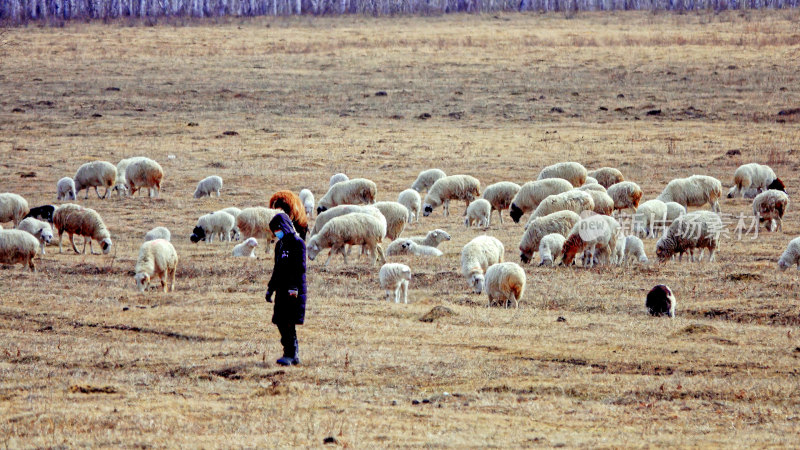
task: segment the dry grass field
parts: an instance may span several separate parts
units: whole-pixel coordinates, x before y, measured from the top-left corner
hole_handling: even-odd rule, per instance
[[[143,155],[159,160],[166,172],[161,198],[79,199],[104,217],[115,244],[110,256],[81,256],[50,245],[35,274],[16,266],[0,269],[0,444],[9,447],[270,447],[321,446],[327,436],[343,447],[662,447],[793,447],[800,441],[800,282],[796,271],[778,272],[776,261],[790,239],[800,234],[800,114],[777,114],[800,106],[800,12],[778,11],[694,15],[621,14],[454,16],[427,18],[292,18],[134,26],[128,23],[70,24],[63,28],[9,28],[0,51],[0,190],[20,193],[34,206],[54,202],[56,181],[87,161]],[[768,163],[784,180],[793,201],[781,232],[723,238],[716,262],[651,264],[589,269],[527,266],[528,288],[518,310],[485,307],[486,297],[472,295],[460,273],[460,248],[483,230],[463,228],[460,202],[448,219],[439,211],[406,229],[404,237],[443,227],[453,236],[440,259],[399,257],[413,269],[408,305],[386,303],[377,278],[378,265],[309,262],[309,310],[299,333],[302,367],[280,368],[278,334],[263,296],[273,261],[261,248],[256,262],[231,258],[232,243],[191,244],[188,237],[198,215],[225,207],[263,206],[274,190],[310,188],[319,200],[335,171],[375,180],[380,200],[393,200],[425,167],[478,176],[483,186],[503,180],[525,183],[551,162],[575,160],[589,168],[614,165],[653,199],[672,178],[698,173],[716,176],[729,188],[735,168],[746,162]],[[175,293],[136,292],[132,271],[144,232],[159,224],[170,228],[180,259]],[[646,292],[659,282],[671,285],[679,301],[674,320],[647,317],[643,305]],[[488,232],[505,243],[507,261],[516,261],[523,226],[495,218]],[[222,198],[192,199],[195,182],[213,173],[225,178]],[[722,199],[723,213],[749,213],[750,201]],[[454,313],[427,324],[418,319],[440,304]],[[644,242],[653,261],[655,240]]]

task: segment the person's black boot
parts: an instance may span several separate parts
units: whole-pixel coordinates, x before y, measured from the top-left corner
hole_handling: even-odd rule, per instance
[[[283,366],[288,366],[293,364],[294,359],[290,357],[284,356],[283,356],[276,361],[277,364]]]
[[[300,365],[299,350],[297,339],[295,337],[294,344],[294,356],[292,359],[292,365]]]

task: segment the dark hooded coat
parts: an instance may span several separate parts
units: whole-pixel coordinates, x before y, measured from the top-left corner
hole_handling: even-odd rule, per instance
[[[306,297],[306,246],[302,239],[296,234],[291,221],[286,214],[279,213],[271,221],[269,225],[270,229],[276,231],[280,229],[284,232],[284,237],[277,242],[275,250],[275,263],[272,275],[268,285],[268,291],[275,293],[274,309],[272,322],[276,324],[304,324]],[[298,290],[297,298],[289,295],[289,290]]]

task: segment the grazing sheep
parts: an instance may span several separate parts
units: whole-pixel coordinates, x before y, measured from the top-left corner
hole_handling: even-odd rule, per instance
[[[800,237],[791,240],[786,249],[781,256],[778,262],[779,270],[785,270],[790,267],[796,265],[799,271],[800,269]]]
[[[620,235],[617,240],[615,249],[610,262],[620,265],[625,261],[626,244],[627,242],[624,236]],[[588,259],[591,256],[588,251],[584,251],[584,265],[587,265]]]
[[[70,242],[74,251],[81,254],[85,253],[87,240],[88,241],[91,254],[97,254],[93,251],[92,244],[93,240],[98,241],[101,247],[103,254],[108,254],[112,245],[109,232],[100,215],[94,210],[89,208],[85,208],[79,205],[66,203],[57,208],[53,215],[53,223],[59,237],[59,253],[62,253],[62,238],[64,231],[68,234]],[[74,242],[74,235],[84,236],[84,243],[82,251],[79,252]]]
[[[649,314],[653,316],[667,316],[674,319],[675,313],[676,300],[671,289],[665,285],[658,285],[650,290],[646,297],[645,306]]]
[[[533,259],[534,253],[538,250],[542,238],[551,233],[557,233],[566,237],[570,232],[574,225],[580,220],[580,216],[576,213],[571,211],[560,211],[546,216],[537,218],[529,222],[524,234],[519,245],[520,255],[521,262],[527,264]]]
[[[538,249],[540,256],[540,266],[545,265],[552,265],[557,258],[561,256],[563,245],[566,239],[564,235],[557,233],[550,233],[541,238]]]
[[[585,253],[583,252],[589,249],[588,267],[593,267],[596,261],[601,262],[612,262],[613,253],[616,249],[620,225],[613,217],[602,215],[593,215],[577,222],[573,227],[563,246],[562,263],[567,266],[571,265],[576,255]]]
[[[257,238],[250,237],[243,242],[235,246],[234,246],[232,254],[235,257],[245,257],[256,258],[255,249],[258,245]]]
[[[751,187],[745,189],[740,192],[741,197],[745,199],[754,199],[758,194],[762,192],[761,189]],[[730,198],[734,198],[737,194],[737,187],[733,186],[728,192],[727,197]]]
[[[526,283],[526,275],[523,269],[517,264],[513,262],[501,262],[492,265],[486,270],[485,277],[485,284],[488,297],[488,307],[497,302],[503,302],[506,309],[509,305],[511,300],[514,302],[515,308],[518,308],[520,300],[524,294]]]
[[[199,218],[190,238],[191,242],[196,243],[202,240],[212,244],[215,235],[218,235],[220,241],[230,241],[231,232],[235,224],[236,220],[233,216],[223,211],[218,211],[203,215]]]
[[[30,210],[27,201],[20,195],[12,193],[0,193],[0,223],[4,223],[13,221],[15,227],[23,220]]]
[[[583,186],[594,184],[599,184],[597,179],[593,177],[590,175],[588,175],[584,182]]]
[[[381,216],[385,222],[385,218],[373,205],[340,205],[319,213],[310,234],[312,236],[319,232],[326,223],[333,218],[356,212],[365,213]]]
[[[393,240],[398,238],[405,228],[409,212],[409,210],[403,205],[397,202],[389,201],[382,201],[374,204],[373,206],[379,210],[386,220],[386,237]]]
[[[732,198],[743,195],[748,189],[753,189],[760,193],[769,189],[781,187],[779,190],[783,190],[783,184],[769,166],[755,163],[743,164],[735,170],[734,177],[734,185],[728,193],[727,197]],[[776,183],[775,187],[770,187],[770,185],[777,180],[780,184]]]
[[[136,159],[127,166],[125,175],[126,179],[126,185],[131,196],[135,195],[136,191],[140,189],[147,188],[149,197],[159,197],[161,184],[164,174],[162,167],[154,160],[142,157]]]
[[[368,249],[368,253],[371,257],[372,262],[374,266],[376,254],[382,263],[386,263],[384,253],[380,245],[386,233],[385,221],[381,221],[373,215],[362,213],[353,213],[333,218],[325,224],[320,231],[310,238],[307,245],[307,254],[309,259],[313,261],[320,251],[327,248],[331,249],[325,264],[327,266],[335,252],[342,254],[345,264],[347,264],[347,256],[345,250],[346,245],[360,245]]]
[[[579,214],[585,211],[593,211],[595,207],[592,195],[588,194],[587,192],[573,189],[562,193],[549,196],[540,203],[532,214],[528,222],[529,223],[539,217],[543,217],[559,211],[572,211]]]
[[[687,178],[680,178],[670,181],[657,199],[666,202],[676,202],[687,208],[691,206],[702,206],[707,203],[711,205],[713,212],[720,212],[719,199],[722,194],[722,185],[720,181],[712,177],[700,175],[694,175]]]
[[[269,207],[273,209],[278,209],[283,211],[291,220],[294,228],[300,237],[305,241],[308,230],[308,218],[306,214],[305,207],[299,196],[293,192],[288,190],[283,190],[275,193],[269,200]]]
[[[637,235],[642,235],[650,238],[655,237],[658,229],[664,227],[666,222],[668,209],[666,204],[660,200],[654,199],[643,203],[637,208],[633,218],[633,224],[632,231]]]
[[[31,208],[24,218],[28,218],[30,217],[52,223],[53,218],[53,214],[56,208],[54,205],[45,205]]]
[[[646,255],[642,240],[636,236],[631,235],[625,237],[624,253],[622,262],[627,262],[632,257],[639,261],[640,263],[645,264],[649,261]]]
[[[446,232],[440,229],[436,229],[431,231],[430,231],[424,236],[415,236],[407,238],[409,240],[421,245],[434,247],[438,247],[441,242],[447,241],[451,240],[451,236]]]
[[[673,221],[679,217],[687,213],[686,207],[676,202],[666,202],[667,212],[664,226],[665,228],[672,224]]]
[[[429,189],[437,180],[446,176],[445,172],[439,169],[429,169],[420,172],[417,178],[410,187],[418,192],[422,192]]]
[[[554,178],[560,178],[566,180],[576,187],[583,185],[588,175],[587,171],[584,166],[576,162],[562,162],[543,168],[536,179],[539,180]]]
[[[466,278],[468,283],[472,288],[474,293],[481,294],[484,288],[484,273],[491,265],[503,262],[504,254],[504,245],[497,239],[488,235],[483,235],[475,238],[464,246],[461,253],[461,263],[462,275]]]
[[[788,208],[790,201],[789,196],[784,192],[777,190],[770,189],[763,192],[754,199],[752,204],[753,212],[759,219],[757,230],[760,229],[761,224],[767,222],[767,231],[773,231],[782,230],[782,218]]]
[[[423,215],[427,217],[431,214],[436,207],[443,205],[443,213],[445,217],[449,215],[449,204],[450,200],[464,200],[467,207],[475,199],[481,196],[479,180],[469,175],[452,175],[440,178],[431,186],[425,198],[423,208],[424,210]]]
[[[220,210],[226,212],[234,217],[235,221],[238,221],[238,217],[241,212],[241,209],[234,207],[230,207]],[[238,241],[241,237],[241,233],[237,225],[234,225],[231,234],[231,239]]]
[[[603,167],[598,169],[588,172],[588,176],[594,178],[598,184],[607,189],[614,184],[625,181],[623,174],[618,169],[610,167]]]
[[[171,233],[168,228],[162,227],[155,227],[146,233],[144,237],[144,242],[152,241],[158,239],[163,239],[167,241],[171,241]]]
[[[413,189],[406,189],[399,194],[398,198],[398,202],[407,208],[408,212],[408,223],[412,223],[412,221],[419,222],[419,218],[421,209],[421,204],[422,202],[421,197],[417,191]]]
[[[269,228],[269,223],[275,215],[281,212],[280,210],[271,209],[262,207],[254,207],[242,209],[236,220],[236,226],[239,230],[243,239],[254,237],[266,240],[266,251],[268,254],[270,247],[270,243],[274,241],[275,237]]]
[[[612,198],[605,192],[605,188],[601,191],[597,190],[582,190],[591,196],[594,203],[594,207],[593,211],[597,214],[608,215],[612,215],[614,208],[614,202]]]
[[[573,185],[568,181],[558,178],[548,179],[528,182],[521,186],[520,190],[512,201],[509,214],[515,223],[519,223],[520,219],[525,213],[535,210],[541,201],[551,195],[559,194],[573,189]]]
[[[607,191],[603,186],[597,183],[587,183],[579,187],[575,188],[576,189],[589,192],[594,191],[598,191],[604,193],[608,192]]]
[[[444,254],[440,250],[434,247],[418,244],[408,239],[399,239],[392,242],[387,248],[385,252],[387,256],[391,255],[410,254],[420,256],[441,256]]]
[[[315,206],[315,198],[312,192],[308,189],[302,189],[299,193],[299,197],[305,209],[306,214],[309,219],[313,217],[313,214]]]
[[[75,182],[72,178],[68,177],[62,177],[57,183],[57,201],[72,201],[76,200],[77,195]]]
[[[715,257],[715,252],[723,225],[720,216],[716,213],[708,211],[695,211],[682,216],[675,220],[657,242],[656,247],[656,255],[662,263],[676,253],[679,253],[679,261],[682,260],[683,253],[690,252],[690,261],[694,261],[694,250],[706,248],[710,249],[709,262],[714,261]]]
[[[20,230],[4,230],[0,229],[0,264],[18,264],[27,265],[31,271],[36,271],[34,259],[39,249],[40,244],[36,237],[27,232]]]
[[[135,273],[134,277],[139,292],[143,292],[148,288],[153,277],[159,277],[164,294],[174,290],[175,277],[178,260],[178,257],[174,247],[168,240],[160,239],[151,241],[145,242],[141,245],[138,258],[134,269]],[[169,281],[169,287],[166,285]]]
[[[491,205],[491,211],[497,211],[501,225],[503,224],[502,211],[510,208],[511,204],[521,188],[518,184],[512,182],[504,181],[487,186],[483,193],[483,198],[487,200]]]
[[[223,178],[213,175],[205,178],[199,181],[193,195],[194,199],[198,199],[206,196],[211,197],[215,192],[218,197],[222,196],[220,192],[223,187]]]
[[[400,303],[401,295],[404,304],[408,304],[407,297],[408,284],[411,278],[411,270],[407,265],[396,263],[386,263],[381,268],[379,272],[379,276],[381,287],[385,290],[387,301],[391,301],[393,293],[395,303]]]
[[[29,233],[36,238],[40,242],[41,255],[45,255],[45,246],[52,240],[53,236],[52,228],[49,223],[30,217],[21,221],[17,228],[18,229]]]
[[[346,204],[370,204],[375,203],[377,192],[377,186],[373,181],[362,178],[359,178],[350,180],[339,182],[331,186],[326,194],[318,201],[317,214],[336,206]]]
[[[332,175],[329,181],[329,188],[338,183],[342,182],[349,181],[349,177],[346,174],[342,173],[339,173]]]
[[[115,184],[117,177],[117,172],[114,165],[105,161],[95,161],[81,165],[74,176],[75,190],[76,195],[82,190],[86,188],[85,199],[88,199],[89,189],[93,187],[98,197],[104,199],[108,197],[110,190]],[[98,187],[105,187],[106,189],[102,198],[98,191]]]
[[[490,203],[485,198],[480,198],[471,203],[467,208],[464,223],[467,228],[468,228],[474,224],[480,227],[487,228],[490,224],[490,218],[492,207]]]
[[[132,163],[146,158],[142,157],[132,157],[121,160],[116,167],[117,172],[116,181],[115,185],[112,190],[117,192],[120,197],[128,195],[129,187],[127,186],[126,175],[126,171],[128,166]]]
[[[643,194],[642,189],[635,183],[628,181],[623,181],[612,185],[607,188],[607,194],[614,200],[614,209],[621,212],[623,210],[631,208],[635,211],[638,207]]]

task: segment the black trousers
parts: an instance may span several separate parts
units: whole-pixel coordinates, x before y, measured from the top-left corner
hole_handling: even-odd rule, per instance
[[[298,356],[298,345],[295,325],[293,322],[289,324],[276,324],[281,336],[281,343],[284,349],[283,356],[290,358],[294,358]]]

